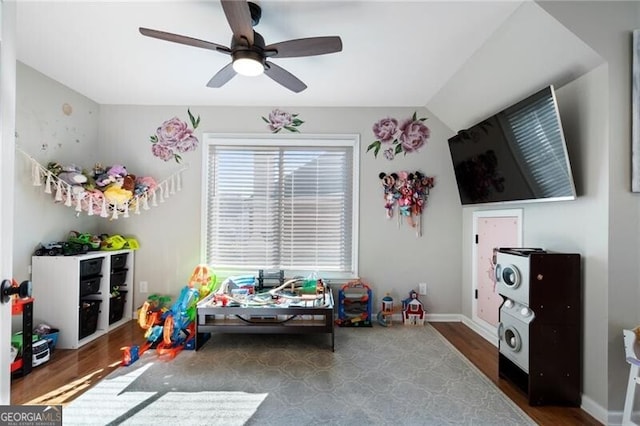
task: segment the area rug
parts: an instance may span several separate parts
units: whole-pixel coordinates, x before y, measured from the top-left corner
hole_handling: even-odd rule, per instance
[[[329,335],[250,335],[216,334],[198,351],[182,351],[174,360],[164,361],[151,350],[132,366],[120,368],[63,409],[63,425],[151,425],[174,424],[203,425],[510,425],[536,425],[533,421],[431,326],[409,326],[395,325],[391,327],[341,328],[336,330],[336,351],[331,352]]]

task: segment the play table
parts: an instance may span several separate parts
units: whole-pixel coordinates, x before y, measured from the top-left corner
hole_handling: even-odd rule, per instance
[[[197,309],[195,346],[196,350],[200,349],[207,339],[208,333],[285,334],[296,334],[327,333],[331,334],[331,349],[335,351],[334,314],[334,305],[331,291],[327,291],[325,297],[321,299],[306,301],[283,300],[274,304],[235,306],[220,306],[215,300],[215,294],[211,294],[197,304]]]

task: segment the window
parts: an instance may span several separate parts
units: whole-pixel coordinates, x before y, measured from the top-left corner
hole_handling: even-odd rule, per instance
[[[249,136],[205,135],[203,203],[204,207],[203,232],[204,260],[216,270],[231,273],[254,273],[259,269],[283,269],[290,275],[306,275],[315,271],[328,278],[347,278],[357,276],[358,148],[358,136],[263,135]]]

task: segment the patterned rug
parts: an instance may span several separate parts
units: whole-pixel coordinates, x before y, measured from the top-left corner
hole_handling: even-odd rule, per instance
[[[375,325],[370,328],[337,328],[336,333],[336,351],[331,352],[329,335],[251,335],[215,334],[200,351],[183,351],[172,361],[159,360],[152,350],[131,366],[119,368],[104,380],[63,409],[63,424],[98,425],[116,424],[147,425],[179,424],[200,425],[513,425],[532,425],[536,424],[451,345],[431,326],[401,326],[383,327]]]

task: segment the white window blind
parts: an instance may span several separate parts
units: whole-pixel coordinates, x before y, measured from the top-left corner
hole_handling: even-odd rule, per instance
[[[299,273],[318,272],[333,272],[345,276],[354,274],[354,227],[354,179],[355,175],[354,154],[355,144],[342,141],[288,138],[268,140],[236,139],[228,140],[218,137],[207,138],[207,148],[205,190],[206,213],[205,226],[205,262],[217,269],[228,271],[255,271],[259,269],[282,269]]]

